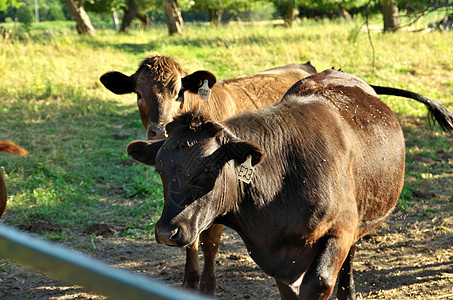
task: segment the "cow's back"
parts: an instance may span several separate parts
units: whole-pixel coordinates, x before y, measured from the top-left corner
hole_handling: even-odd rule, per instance
[[[203,112],[216,120],[224,120],[243,111],[260,109],[278,103],[286,92],[293,84],[301,79],[311,75],[297,64],[290,65],[263,71],[252,75],[244,76],[232,79],[221,80],[212,87],[211,98],[210,102],[200,103],[203,107]],[[190,111],[189,107],[185,110]]]
[[[363,236],[383,220],[388,215],[395,205],[402,188],[404,179],[405,147],[403,134],[398,121],[388,106],[379,99],[373,89],[361,79],[349,74],[333,70],[327,70],[312,76],[308,77],[295,84],[288,92],[285,97],[290,98],[296,96],[305,101],[314,95],[323,96],[333,115],[329,122],[338,122],[338,127],[336,131],[332,131],[331,139],[344,139],[345,149],[350,152],[351,175],[354,180],[354,197],[357,202],[357,209],[359,220],[359,235]]]

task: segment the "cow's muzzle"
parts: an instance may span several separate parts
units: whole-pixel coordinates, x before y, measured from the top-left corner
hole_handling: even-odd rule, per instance
[[[156,241],[159,243],[164,244],[170,246],[178,246],[180,247],[185,246],[181,244],[180,237],[181,229],[178,227],[173,225],[165,224],[158,222],[156,225],[155,229],[155,233]]]
[[[154,126],[151,124],[150,126],[149,124],[146,134],[146,136],[148,140],[159,140],[164,139],[166,138],[165,131],[164,129],[161,129],[156,126]]]

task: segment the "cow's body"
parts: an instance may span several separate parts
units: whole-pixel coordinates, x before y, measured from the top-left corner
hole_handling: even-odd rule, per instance
[[[0,141],[0,152],[7,152],[19,155],[24,156],[28,155],[28,151],[27,151],[21,147],[9,141]],[[0,217],[2,216],[6,208],[7,204],[7,188],[2,174],[0,171]]]
[[[174,246],[185,246],[193,243],[198,234],[214,222],[224,224],[236,230],[244,241],[252,258],[266,273],[274,277],[282,297],[286,299],[329,299],[340,271],[339,298],[355,298],[352,276],[352,263],[355,242],[385,219],[394,207],[403,185],[405,149],[402,131],[395,117],[388,107],[377,98],[372,88],[354,76],[336,71],[327,70],[294,84],[278,105],[235,117],[220,123],[208,121],[202,117],[188,114],[178,118],[167,126],[169,136],[165,142],[133,142],[128,147],[128,153],[134,158],[144,163],[155,165],[161,176],[164,187],[165,206],[160,220],[156,225],[156,237],[159,242]],[[240,166],[250,154],[255,170],[251,183],[247,184],[236,180]]]

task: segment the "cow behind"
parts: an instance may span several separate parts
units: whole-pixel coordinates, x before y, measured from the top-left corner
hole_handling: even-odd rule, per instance
[[[186,113],[167,125],[168,139],[160,142],[144,141],[131,142],[127,153],[140,162],[155,166],[163,181],[165,203],[162,215],[156,226],[156,240],[167,245],[183,247],[191,244],[203,230],[215,223],[225,224],[238,232],[255,262],[268,274],[274,278],[283,299],[328,299],[339,276],[338,299],[355,299],[352,265],[356,241],[378,225],[391,213],[403,186],[405,151],[403,134],[395,116],[377,96],[372,88],[356,77],[333,70],[327,70],[296,83],[286,94],[280,103],[272,107],[234,117],[218,124],[201,115]],[[246,160],[254,167],[255,172],[249,185],[236,178]]]
[[[197,90],[203,83],[205,79],[209,81],[209,86],[212,87],[211,100],[203,101],[198,95],[188,92],[184,93],[184,97],[178,97],[181,90],[181,79],[189,74],[171,58],[164,56],[152,56],[145,59],[134,74],[129,76],[119,72],[107,72],[99,78],[106,88],[117,94],[136,93],[138,105],[142,122],[147,131],[147,139],[164,139],[164,126],[177,115],[183,112],[192,110],[196,107],[201,107],[205,113],[215,120],[223,120],[245,110],[261,108],[277,103],[289,87],[297,81],[312,74],[316,73],[316,69],[308,62],[304,64],[292,64],[267,70],[251,75],[231,79],[221,80],[216,83],[216,79],[214,75],[206,73],[204,77],[197,77],[195,73],[188,77],[194,80]]]
[[[7,152],[23,156],[27,156],[28,155],[28,151],[17,145],[9,141],[0,141],[0,152]],[[7,202],[7,191],[6,184],[4,180],[3,176],[0,171],[0,217],[2,216],[6,208]]]

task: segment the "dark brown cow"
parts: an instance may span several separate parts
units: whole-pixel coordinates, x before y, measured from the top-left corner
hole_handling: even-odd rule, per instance
[[[333,70],[327,70],[297,82],[286,94],[280,103],[275,106],[237,116],[219,123],[210,120],[200,114],[188,112],[178,117],[166,127],[168,139],[160,141],[138,141],[130,143],[127,150],[131,157],[142,163],[155,166],[163,181],[165,202],[162,215],[156,226],[156,241],[172,246],[185,247],[194,243],[201,232],[215,223],[227,225],[238,232],[255,262],[276,281],[282,299],[328,299],[339,277],[338,299],[355,299],[355,291],[352,273],[352,264],[356,241],[378,225],[391,213],[403,186],[405,158],[404,137],[397,119],[388,107],[378,99],[374,89],[355,76]],[[450,116],[437,116],[448,130],[453,130]]]
[[[287,90],[291,86],[297,81],[317,72],[309,62],[305,64],[292,64],[267,70],[251,75],[232,79],[220,80],[212,87],[215,82],[215,77],[209,73],[204,73],[207,78],[194,76],[196,82],[196,92],[205,79],[209,79],[212,88],[210,101],[204,101],[196,94],[188,92],[184,93],[184,97],[178,97],[181,90],[181,80],[184,76],[188,80],[192,79],[173,59],[163,56],[153,56],[145,59],[134,74],[129,76],[119,72],[109,72],[102,75],[100,79],[104,86],[115,94],[137,93],[137,101],[142,122],[147,131],[147,139],[164,139],[164,126],[177,115],[185,111],[189,111],[196,107],[200,106],[206,114],[216,120],[223,120],[245,110],[256,109],[272,105],[278,102]]]
[[[136,72],[131,77],[118,72],[110,72],[103,75],[100,80],[110,91],[119,94],[137,92],[137,101],[142,122],[147,131],[147,138],[153,140],[164,138],[164,127],[169,122],[179,113],[192,110],[197,107],[203,110],[205,114],[216,120],[223,120],[241,111],[257,109],[277,103],[288,89],[297,81],[312,74],[316,73],[316,69],[308,62],[304,64],[293,64],[262,71],[253,75],[218,81],[212,73],[198,71],[190,75],[185,71],[171,58],[163,56],[153,56],[144,60]],[[200,242],[204,257],[204,267],[200,280],[198,257],[198,240],[193,246],[187,248],[187,256],[183,287],[198,289],[212,295],[215,291],[215,256],[217,252],[223,229],[223,225],[215,225],[200,235]],[[197,94],[199,87],[207,79],[212,92],[209,101],[203,101]],[[186,92],[184,86],[188,87]]]
[[[19,155],[24,156],[28,155],[28,151],[27,151],[21,147],[9,141],[0,141],[0,152],[8,152]],[[7,204],[7,191],[6,184],[3,177],[2,173],[0,171],[0,217],[2,216],[6,208]]]

